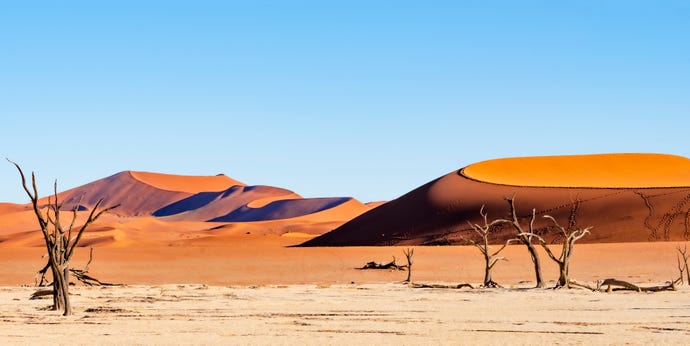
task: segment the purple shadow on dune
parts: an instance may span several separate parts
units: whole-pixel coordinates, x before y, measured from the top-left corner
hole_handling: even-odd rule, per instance
[[[226,215],[209,220],[211,222],[240,222],[261,221],[283,219],[296,217],[314,213],[336,207],[351,200],[351,197],[344,197],[340,198],[320,198],[298,199],[290,199],[274,201],[260,208],[251,208],[246,205],[239,208]]]
[[[245,205],[251,201],[263,198],[290,195],[295,195],[292,191],[275,187],[260,185],[255,186],[233,186],[226,190],[217,192],[202,192],[173,203],[155,211],[152,215],[158,217],[163,217],[187,213],[195,213],[194,219],[205,220],[209,218],[219,217]],[[203,213],[194,212],[206,209],[215,209],[211,211]],[[203,215],[207,215],[207,218],[203,219]],[[209,216],[209,212],[215,215]]]

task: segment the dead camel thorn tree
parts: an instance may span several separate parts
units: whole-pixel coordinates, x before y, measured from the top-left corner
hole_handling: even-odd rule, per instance
[[[484,220],[484,225],[473,224],[468,221],[468,223],[472,228],[481,238],[481,243],[478,243],[471,239],[464,239],[472,245],[479,249],[484,258],[485,266],[485,273],[483,287],[492,288],[501,287],[492,278],[492,268],[501,260],[508,260],[504,257],[499,257],[500,252],[504,250],[511,242],[517,239],[508,239],[504,245],[492,253],[489,244],[489,235],[493,227],[504,222],[504,220],[495,220],[490,223],[488,221],[488,215],[485,211],[485,206],[481,205],[480,214]]]
[[[687,279],[685,282],[690,286],[690,273],[688,270],[688,259],[690,258],[690,254],[688,254],[687,248],[687,244],[686,242],[682,250],[679,245],[677,248],[678,253],[677,256],[677,263],[680,274],[680,283],[682,286],[684,279],[684,272]],[[682,256],[682,261],[680,260]]]
[[[517,238],[522,244],[526,246],[533,264],[534,268],[536,284],[536,288],[541,288],[546,287],[542,276],[540,259],[535,245],[533,239],[537,236],[534,229],[534,225],[536,210],[532,208],[531,218],[528,227],[529,227],[527,232],[524,231],[520,223],[519,217],[518,217],[515,205],[515,196],[510,198],[506,197],[505,199],[509,205],[509,220],[496,220],[511,225],[515,230],[517,234]]]
[[[405,281],[403,282],[410,283],[411,283],[411,276],[413,260],[412,259],[414,252],[414,248],[408,248],[402,251],[406,257],[407,261],[407,277]]]
[[[576,215],[579,204],[579,200],[573,204],[568,227],[562,227],[551,215],[544,215],[543,217],[550,220],[559,231],[562,239],[562,246],[560,256],[556,257],[543,238],[537,235],[533,235],[539,240],[540,244],[544,249],[550,258],[558,264],[559,268],[559,278],[555,288],[570,287],[569,272],[569,266],[574,247],[574,243],[591,232],[592,227],[589,227],[582,229],[576,226],[574,215]]]
[[[69,297],[69,287],[70,261],[79,242],[88,226],[99,218],[102,214],[119,206],[117,205],[98,210],[103,199],[99,199],[92,209],[87,219],[79,229],[74,228],[77,217],[77,212],[81,199],[72,210],[72,219],[67,229],[63,228],[60,219],[61,204],[58,200],[57,180],[54,184],[54,197],[48,199],[48,205],[44,213],[38,205],[38,194],[34,171],[31,175],[32,181],[32,190],[29,189],[24,173],[19,165],[11,160],[6,159],[17,168],[21,177],[23,189],[29,197],[36,217],[43,235],[48,255],[49,264],[53,278],[52,288],[53,302],[52,310],[63,310],[63,316],[72,315],[72,309]]]

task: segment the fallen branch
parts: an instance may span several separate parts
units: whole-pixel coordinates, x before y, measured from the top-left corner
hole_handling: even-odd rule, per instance
[[[644,287],[633,284],[629,282],[612,278],[601,281],[598,281],[596,287],[590,285],[585,283],[578,282],[574,280],[569,280],[569,285],[572,286],[583,288],[596,292],[597,291],[603,292],[622,291],[650,292],[667,291],[675,291],[675,285],[682,280],[679,278],[664,285]]]
[[[620,290],[627,290],[641,292],[647,292],[670,291],[675,291],[675,285],[680,282],[680,278],[673,281],[669,282],[665,285],[645,287],[638,286],[628,282],[611,278],[605,280],[597,285],[600,291],[603,286],[607,287],[606,291],[608,292]]]
[[[51,289],[49,290],[40,290],[33,293],[29,299],[32,300],[40,299],[43,297],[48,296],[52,296],[53,292],[53,290]]]
[[[568,283],[569,283],[569,286],[572,286],[581,288],[588,289],[592,291],[596,291],[598,290],[597,288],[584,283],[581,283],[572,279],[570,279]]]
[[[70,269],[70,271],[75,278],[84,284],[88,286],[123,286],[123,284],[120,284],[103,282],[93,277],[86,274],[86,271],[82,270],[74,269]]]
[[[123,284],[120,284],[104,282],[87,274],[90,266],[93,260],[93,248],[90,248],[89,258],[84,268],[85,269],[80,269],[70,268],[69,270],[72,275],[79,281],[85,285],[90,286],[123,286]],[[39,271],[38,271],[34,278],[37,278],[40,274],[40,282],[36,279],[36,286],[43,287],[52,286],[54,282],[50,282],[45,278],[47,270],[51,267],[49,263]],[[37,291],[34,295],[40,292],[45,292],[43,291]],[[32,295],[32,299],[35,299],[34,296]]]
[[[371,269],[384,270],[388,269],[393,270],[404,270],[408,267],[405,265],[397,265],[396,262],[395,256],[393,256],[393,261],[383,264],[385,263],[379,263],[372,261],[367,263],[367,264],[360,268],[356,268],[356,269],[363,270]]]
[[[431,284],[424,284],[415,283],[411,284],[412,289],[413,288],[421,288],[452,289],[461,289],[466,287],[471,289],[475,289],[474,288],[471,284],[467,283],[462,283],[457,285],[453,285]]]

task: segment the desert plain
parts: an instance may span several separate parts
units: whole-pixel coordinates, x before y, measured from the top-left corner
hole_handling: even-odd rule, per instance
[[[88,231],[71,264],[75,268],[85,267],[91,246],[95,253],[88,274],[119,286],[71,287],[74,315],[65,317],[50,309],[51,299],[28,299],[35,290],[35,273],[45,265],[45,250],[28,205],[0,204],[0,343],[7,344],[401,344],[682,344],[690,335],[690,287],[677,285],[676,290],[650,293],[625,291],[595,292],[584,289],[553,289],[559,270],[542,249],[538,249],[548,287],[536,289],[530,257],[523,245],[509,245],[500,255],[507,257],[494,268],[493,277],[503,288],[481,288],[484,262],[477,248],[465,244],[467,214],[477,214],[480,204],[489,205],[491,214],[502,218],[503,196],[516,196],[526,211],[534,204],[535,214],[567,215],[571,210],[571,201],[582,198],[578,221],[594,226],[591,237],[575,245],[569,277],[592,285],[610,277],[644,286],[662,285],[679,277],[677,255],[685,240],[689,174],[687,158],[625,155],[590,158],[616,174],[591,178],[592,171],[573,173],[587,176],[566,177],[542,187],[496,173],[505,161],[477,165],[451,173],[389,202],[363,203],[351,198],[304,198],[288,190],[263,186],[249,186],[224,176],[188,177],[129,171],[59,194],[60,199],[77,208],[79,221],[101,195],[108,198],[105,205],[119,203],[123,206],[106,215]],[[469,283],[475,288],[415,288],[403,282],[407,274],[405,270],[360,270],[368,261],[405,263],[404,249],[414,248],[412,282],[445,285]],[[658,167],[618,187],[608,184],[642,158]],[[571,159],[557,159],[545,164],[544,178],[554,178]],[[508,230],[502,230],[492,247],[499,248]],[[552,186],[580,181],[587,186]],[[549,245],[557,254],[561,247],[556,243]],[[605,165],[613,161],[618,168]]]
[[[356,270],[369,260],[388,261],[392,255],[403,256],[401,247],[310,248],[284,247],[292,242],[281,239],[263,239],[258,257],[256,247],[208,247],[124,249],[120,248],[100,248],[95,250],[91,273],[103,281],[127,284],[119,287],[72,287],[74,315],[65,317],[49,309],[50,299],[28,300],[33,291],[33,274],[41,265],[39,248],[4,248],[2,252],[0,340],[3,344],[270,344],[417,344],[683,344],[690,333],[690,289],[680,285],[677,290],[651,293],[629,292],[593,292],[581,289],[535,289],[528,256],[521,246],[507,248],[508,262],[498,264],[493,278],[503,285],[503,289],[440,289],[412,288],[402,282],[405,271]],[[582,244],[573,258],[572,276],[578,280],[592,282],[612,277],[636,283],[642,286],[660,284],[677,276],[674,251],[678,243]],[[470,282],[477,288],[482,279],[482,262],[475,248],[464,246],[415,247],[413,282],[452,284]],[[555,284],[556,267],[545,261],[544,273],[550,286]],[[74,266],[81,267],[85,262],[86,249],[81,249]]]

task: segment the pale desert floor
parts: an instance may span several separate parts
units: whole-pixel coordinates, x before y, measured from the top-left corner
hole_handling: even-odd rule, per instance
[[[293,248],[285,246],[298,243],[301,239],[257,236],[237,239],[233,246],[127,247],[96,248],[91,273],[102,280],[127,284],[123,287],[72,287],[75,315],[65,318],[47,309],[51,300],[31,300],[33,273],[43,265],[41,248],[0,247],[0,344],[252,344],[546,344],[685,344],[690,337],[690,288],[681,286],[679,291],[650,293],[625,292],[597,293],[581,290],[523,289],[534,284],[531,264],[523,246],[511,246],[503,254],[510,260],[496,265],[494,279],[510,289],[479,290],[413,289],[399,283],[406,277],[403,271],[355,270],[369,261],[385,262],[396,256],[401,265],[404,259],[401,247]],[[574,279],[591,282],[611,277],[643,285],[658,284],[677,276],[675,249],[679,243],[582,244],[576,246],[571,271]],[[482,281],[481,255],[474,247],[415,247],[413,278],[414,282],[475,283]],[[544,277],[553,285],[557,270],[543,252]],[[73,265],[82,268],[88,249],[78,249]]]
[[[306,285],[235,287],[195,285],[162,285],[97,288],[73,288],[75,315],[65,318],[46,310],[50,300],[26,300],[34,289],[26,287],[1,287],[0,344],[254,344],[357,345],[512,344],[686,344],[690,333],[690,290],[645,294],[629,292],[597,293],[581,290],[530,289],[526,290],[477,290],[413,289],[403,285],[390,284]]]

